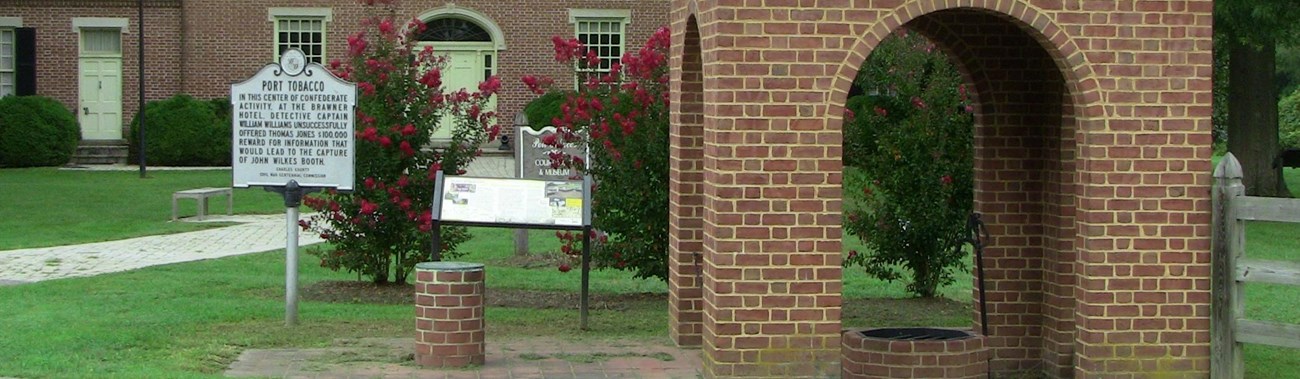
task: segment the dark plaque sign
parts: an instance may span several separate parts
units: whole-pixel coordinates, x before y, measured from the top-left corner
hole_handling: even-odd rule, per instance
[[[526,179],[559,180],[571,180],[576,173],[567,168],[552,168],[552,161],[550,154],[557,150],[541,141],[545,136],[556,133],[556,127],[546,127],[539,130],[534,130],[525,126],[520,126],[517,133],[517,155],[516,160],[519,165],[519,177]],[[574,156],[581,157],[584,161],[588,161],[585,149],[576,144],[568,144],[562,151],[567,154]]]

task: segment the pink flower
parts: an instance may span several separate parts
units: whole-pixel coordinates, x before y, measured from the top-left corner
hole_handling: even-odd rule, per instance
[[[392,143],[391,139],[387,136],[382,136],[384,137],[379,137],[378,141],[381,146],[385,147],[389,147]]]
[[[888,111],[885,109],[881,107],[878,106],[874,108],[875,113],[879,116],[881,117],[885,117],[888,115]]]
[[[945,175],[940,178],[941,183],[945,186],[950,185],[953,183],[953,177],[949,175]]]
[[[427,87],[432,88],[437,88],[442,85],[441,78],[441,73],[439,69],[435,68],[424,73],[419,82]]]
[[[918,109],[925,109],[927,106],[923,99],[917,96],[913,96],[915,97],[912,97],[911,101],[914,107]]]
[[[379,23],[378,27],[379,31],[383,34],[388,35],[392,34],[394,30],[393,28],[393,24],[391,20],[385,19]]]
[[[491,76],[486,80],[480,83],[478,88],[480,92],[484,93],[486,95],[494,94],[500,89],[501,83],[499,77],[495,76]]]
[[[364,215],[368,215],[373,214],[378,210],[378,205],[363,199],[360,206],[360,213]]]
[[[399,148],[407,158],[415,155],[415,152],[408,141],[401,141]]]

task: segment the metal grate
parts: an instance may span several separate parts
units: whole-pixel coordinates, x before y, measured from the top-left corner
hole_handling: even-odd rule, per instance
[[[931,328],[880,328],[861,332],[864,337],[895,340],[910,341],[940,341],[964,339],[974,337],[971,333],[959,330]]]

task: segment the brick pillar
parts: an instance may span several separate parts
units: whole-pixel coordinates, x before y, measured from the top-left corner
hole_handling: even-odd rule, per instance
[[[671,106],[670,183],[671,191],[669,215],[669,273],[670,333],[674,342],[680,346],[697,346],[701,345],[703,299],[701,286],[702,276],[703,201],[702,184],[703,179],[702,140],[703,84],[699,32],[695,18],[689,16],[685,22],[673,25],[672,65],[680,69],[674,70],[671,82]]]
[[[423,367],[461,367],[484,364],[485,356],[484,331],[484,265],[475,263],[449,262],[425,262],[416,265],[416,362]]]

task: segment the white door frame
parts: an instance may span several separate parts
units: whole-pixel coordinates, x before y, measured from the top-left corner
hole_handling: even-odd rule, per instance
[[[73,26],[78,36],[78,102],[77,113],[83,140],[118,140],[123,139],[122,129],[123,125],[122,94],[123,77],[122,56],[122,33],[127,27],[127,18],[73,18]],[[86,51],[86,32],[115,31],[118,37],[117,51]],[[109,75],[110,80],[114,80],[105,89],[103,78],[97,80],[97,88],[86,88],[88,68],[95,67],[102,69],[103,63],[109,63],[116,68],[115,75]],[[95,101],[87,101],[89,91],[95,91]],[[104,90],[117,91],[106,96]]]

